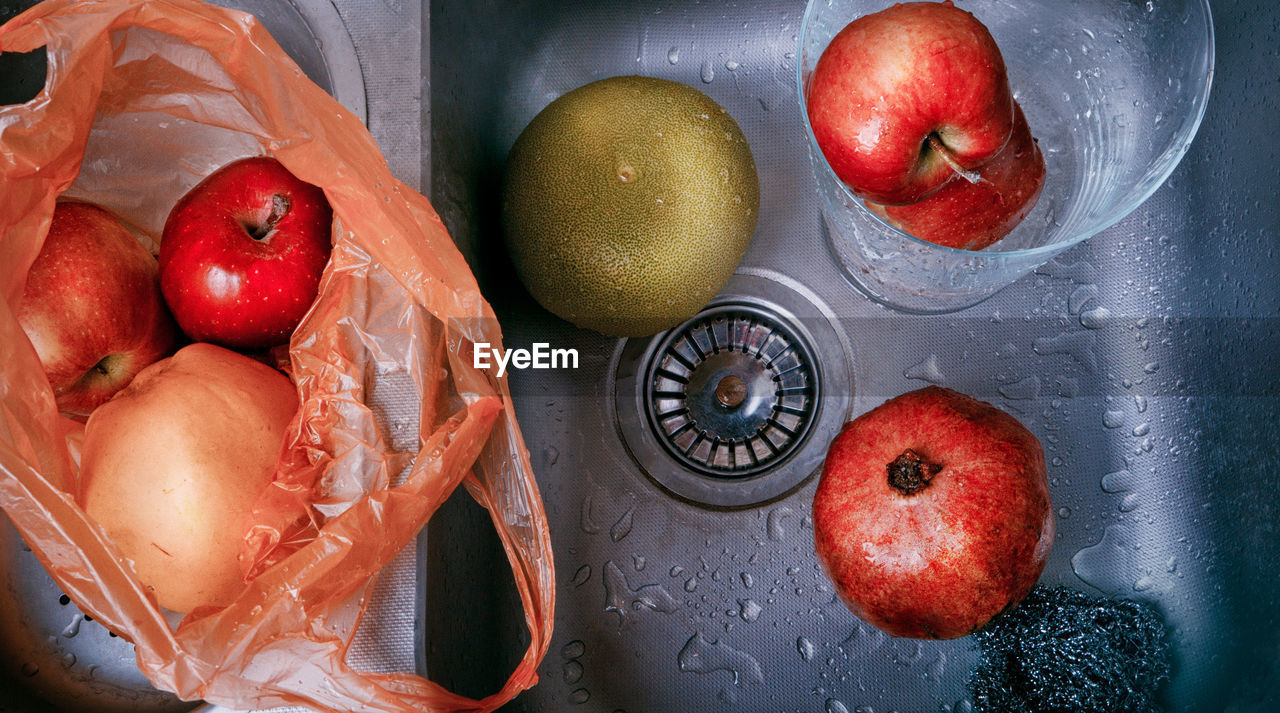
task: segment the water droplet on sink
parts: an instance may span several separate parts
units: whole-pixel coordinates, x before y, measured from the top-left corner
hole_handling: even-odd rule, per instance
[[[779,506],[769,512],[766,521],[766,529],[770,540],[777,541],[782,541],[785,536],[783,525],[783,520],[795,513],[788,506]]]
[[[84,620],[84,615],[77,612],[67,626],[62,630],[62,636],[66,638],[72,638],[78,635],[81,625]]]
[[[1088,284],[1077,287],[1068,298],[1068,310],[1070,314],[1076,315],[1081,313],[1085,306],[1097,299],[1098,291],[1097,286],[1092,284]]]
[[[581,663],[576,660],[570,660],[564,664],[563,671],[563,679],[566,684],[573,684],[578,682],[582,677],[584,673],[584,669]]]
[[[671,577],[677,577],[684,573],[684,568],[678,565],[676,565],[671,568],[669,573]]]
[[[580,587],[588,581],[592,573],[592,569],[589,564],[585,564],[578,568],[573,577],[571,583],[576,587]]]
[[[1152,374],[1159,370],[1159,364],[1156,362],[1151,362],[1144,365],[1143,369],[1144,373],[1148,374]]]
[[[814,653],[817,653],[817,647],[813,646],[813,642],[802,636],[796,640],[796,651],[800,651],[800,659],[803,661],[812,661]]]
[[[741,581],[744,587],[749,589],[753,586],[754,582],[754,578],[750,573],[746,572],[741,572],[740,577]]]
[[[600,528],[596,521],[593,513],[594,507],[594,498],[592,494],[587,494],[583,499],[580,510],[580,527],[582,531],[588,534],[596,534],[600,532]]]
[[[1139,483],[1138,477],[1131,471],[1125,469],[1106,474],[1102,477],[1100,485],[1103,491],[1109,493],[1121,493],[1128,492],[1136,488]]]
[[[1033,339],[1033,350],[1040,355],[1063,354],[1069,355],[1089,372],[1095,371],[1097,367],[1097,359],[1094,350],[1097,335],[1089,331],[1064,332],[1054,337],[1045,337]]]
[[[729,71],[736,71],[740,65],[737,61],[730,60],[725,63],[725,68]]]
[[[938,358],[936,354],[930,354],[926,359],[910,367],[903,372],[905,378],[925,381],[931,383],[938,384],[942,383],[946,380],[939,367],[938,362]]]
[[[673,46],[668,50],[667,57],[668,62],[673,65],[677,64],[679,60],[680,48]]]
[[[1142,395],[1135,395],[1134,398],[1136,408],[1139,413],[1144,413],[1147,409],[1148,405],[1148,401],[1146,397]]]
[[[1119,592],[1128,589],[1138,575],[1140,554],[1134,546],[1134,536],[1127,526],[1114,523],[1106,526],[1099,542],[1081,549],[1072,556],[1070,561],[1073,572],[1084,582],[1103,592]]]
[[[826,700],[825,707],[827,713],[849,713],[849,711],[845,704],[837,699],[832,698]]]
[[[39,666],[33,662],[27,662],[22,665],[20,670],[23,676],[28,677],[33,677],[39,673]]]
[[[585,644],[580,640],[574,640],[565,644],[561,650],[561,656],[566,659],[575,659],[585,655]]]
[[[590,698],[590,694],[588,690],[584,688],[580,688],[573,691],[569,696],[569,701],[574,704],[580,705],[588,702]]]
[[[887,639],[886,635],[873,627],[865,627],[859,624],[854,629],[839,645],[840,650],[848,657],[852,659],[866,655],[880,647]]]
[[[639,572],[645,569],[647,563],[645,557],[637,554],[633,554],[633,566],[635,571]]]
[[[1082,261],[1068,265],[1054,259],[1035,270],[1035,274],[1042,275],[1058,279],[1067,279],[1077,284],[1096,283],[1100,280],[1100,273],[1092,264]]]
[[[1082,326],[1091,329],[1100,329],[1105,327],[1107,322],[1111,316],[1111,311],[1104,307],[1097,307],[1080,314],[1080,322]]]
[[[763,609],[758,603],[751,599],[738,599],[739,608],[739,615],[742,620],[749,623],[757,620]]]
[[[1150,423],[1144,422],[1132,428],[1132,436],[1139,437],[1147,435],[1150,431]]]
[[[1133,585],[1134,592],[1141,592],[1149,590],[1155,587],[1156,583],[1155,579],[1149,575],[1137,579]]]
[[[693,577],[689,577],[684,583],[683,588],[686,592],[692,592],[696,590],[697,586],[697,579]]]
[[[1038,377],[1034,376],[1030,376],[1009,384],[1005,384],[998,387],[999,393],[1006,398],[1012,400],[1030,400],[1036,398],[1039,394],[1041,383]]]
[[[1058,514],[1062,519],[1066,519],[1070,517],[1072,513],[1071,509],[1065,506],[1058,508]]]
[[[560,454],[557,448],[553,446],[549,446],[545,452],[548,467],[550,466],[554,466],[558,460]]]
[[[618,542],[630,534],[633,524],[633,508],[628,508],[619,518],[614,524],[610,530],[610,536],[613,542]]]
[[[676,658],[680,671],[707,674],[716,671],[726,671],[732,675],[733,684],[740,687],[749,684],[759,684],[764,681],[761,666],[755,658],[724,643],[704,637],[702,633],[695,633],[686,643]]]
[[[603,577],[606,599],[605,612],[611,611],[618,614],[621,622],[625,622],[631,611],[644,608],[663,613],[671,613],[679,610],[681,605],[662,585],[656,584],[644,585],[634,589],[630,587],[623,572],[613,561],[605,562]]]
[[[1124,415],[1123,411],[1115,410],[1105,410],[1102,419],[1104,427],[1111,429],[1116,429],[1123,425],[1124,421]]]
[[[926,666],[924,677],[929,680],[940,681],[945,673],[946,663],[946,654],[943,652],[938,652],[934,660]]]
[[[74,653],[68,652],[62,656],[61,662],[64,668],[69,669],[73,667],[77,663],[77,658]]]
[[[708,84],[712,83],[715,77],[714,68],[709,60],[705,60],[702,65],[700,73],[701,81]]]

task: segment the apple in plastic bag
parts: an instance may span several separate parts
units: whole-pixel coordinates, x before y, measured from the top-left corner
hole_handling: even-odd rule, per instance
[[[153,591],[160,606],[186,613],[199,606],[226,606],[245,586],[238,557],[255,500],[272,481],[287,427],[299,407],[296,389],[287,376],[253,359],[211,344],[196,343],[143,370],[126,389],[91,415],[85,429],[79,502],[133,566],[141,582]]]
[[[1037,438],[1013,417],[991,405],[951,390],[932,386],[895,397],[848,423],[830,446],[812,508],[816,551],[842,599],[856,615],[892,636],[946,640],[971,634],[1020,600],[1031,590],[1044,568],[1055,532],[1043,451]]]
[[[272,157],[252,157],[224,165],[187,192],[170,212],[164,227],[159,258],[162,292],[183,331],[196,341],[206,341],[241,350],[264,349],[285,343],[316,299],[320,278],[331,252],[332,211],[322,189],[297,178]]]
[[[175,343],[176,329],[160,292],[156,259],[115,216],[94,204],[79,202],[61,202],[56,204],[47,236],[27,276],[23,295],[16,308],[16,318],[34,347],[52,387],[59,410],[81,420],[130,382],[139,371],[170,353]]]

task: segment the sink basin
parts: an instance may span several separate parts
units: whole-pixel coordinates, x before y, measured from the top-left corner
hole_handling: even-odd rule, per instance
[[[508,349],[543,342],[581,354],[577,369],[512,371],[509,378],[552,526],[559,589],[554,642],[540,669],[541,683],[509,704],[509,710],[706,710],[967,711],[966,681],[978,658],[972,640],[922,642],[888,639],[861,623],[838,602],[813,553],[809,507],[824,449],[842,421],[904,391],[937,382],[995,403],[1029,426],[1045,446],[1059,534],[1042,583],[1149,602],[1163,613],[1173,641],[1173,674],[1161,693],[1167,711],[1274,711],[1280,704],[1280,632],[1274,571],[1280,560],[1275,424],[1280,416],[1277,259],[1274,244],[1280,213],[1271,191],[1278,143],[1255,107],[1275,109],[1280,92],[1249,77],[1275,74],[1278,8],[1254,1],[1215,6],[1218,75],[1201,133],[1170,181],[1124,221],[1064,254],[978,307],[943,317],[904,315],[871,304],[846,283],[828,255],[795,92],[794,65],[802,2],[435,2],[430,9],[430,195],[503,322]],[[760,223],[742,266],[713,306],[741,305],[789,328],[811,347],[817,390],[809,430],[793,452],[765,473],[727,479],[666,449],[645,415],[644,375],[674,335],[622,341],[575,328],[541,309],[521,287],[503,253],[498,197],[506,152],[527,122],[554,97],[594,79],[638,73],[685,82],[711,95],[742,125],[761,173]],[[528,643],[503,552],[480,509],[459,495],[429,523],[425,564],[425,669],[435,680],[472,697],[499,689]]]
[[[849,285],[829,255],[795,92],[796,37],[805,4],[794,1],[566,2],[433,0],[426,4],[246,0],[311,77],[367,119],[397,174],[430,196],[500,317],[510,349],[542,342],[580,354],[576,369],[511,371],[510,383],[552,526],[558,590],[554,643],[539,670],[541,683],[506,705],[509,711],[967,711],[966,681],[978,658],[971,639],[932,643],[890,639],[863,625],[839,603],[813,555],[809,506],[826,446],[843,421],[907,390],[937,382],[990,401],[1020,418],[1045,444],[1059,537],[1042,582],[1156,605],[1170,627],[1175,660],[1161,697],[1166,711],[1272,711],[1280,709],[1280,600],[1274,572],[1280,564],[1280,479],[1276,474],[1280,412],[1280,294],[1274,168],[1280,148],[1269,121],[1278,105],[1280,7],[1257,0],[1215,6],[1218,76],[1200,134],[1170,181],[1126,220],[1065,253],[976,308],[945,316],[906,316],[873,304]],[[631,72],[673,79],[704,90],[735,117],[751,144],[761,179],[760,223],[741,268],[705,313],[667,335],[626,341],[580,330],[542,310],[520,286],[502,248],[498,195],[506,153],[525,124],[554,97],[594,79]],[[487,514],[460,492],[430,521],[414,561],[397,560],[357,636],[405,649],[365,661],[388,670],[414,668],[461,694],[477,698],[499,690],[529,645],[519,598]],[[133,667],[131,647],[78,613],[4,520],[0,532],[0,711],[183,711],[196,706],[152,690]],[[756,466],[705,445],[668,442],[647,379],[673,346],[728,332],[729,324],[776,330],[795,351],[800,413]],[[0,70],[0,99],[16,102],[39,86],[44,67],[29,60]],[[29,2],[0,2],[0,20]]]

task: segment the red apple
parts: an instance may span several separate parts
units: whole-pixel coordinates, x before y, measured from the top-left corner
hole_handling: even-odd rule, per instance
[[[868,202],[867,207],[885,218],[888,222],[917,237],[940,245],[978,251],[1006,236],[1030,211],[1042,191],[1045,174],[1045,164],[1020,107],[1015,104],[1015,122],[1012,136],[1003,150],[984,165],[979,182],[950,181],[934,194],[916,203],[902,206],[884,206]]]
[[[861,197],[878,204],[897,205],[919,202],[949,182],[977,178],[974,174],[1006,145],[1014,125],[1014,105],[1001,53],[988,30],[971,14],[955,7],[948,1],[898,3],[884,10],[857,18],[837,34],[818,60],[808,84],[807,112],[817,144],[836,175]]]
[[[110,213],[96,205],[78,202],[61,202],[56,205],[47,236],[27,276],[24,293],[16,309],[17,319],[35,348],[52,387],[59,410],[81,420],[126,385],[143,368],[167,355],[174,346],[176,330],[160,293],[156,258]]]
[[[1043,451],[1035,436],[1010,415],[986,403],[941,387],[928,387],[895,397],[846,425],[830,446],[814,501],[813,512],[816,551],[843,600],[855,614],[889,634],[901,637],[947,639],[971,634],[1027,595],[1044,568],[1055,533]]]
[[[159,259],[162,292],[180,326],[193,339],[245,350],[266,348],[286,342],[317,296],[319,279],[331,253],[332,211],[321,189],[297,178],[272,157],[257,157],[236,161],[211,174],[182,197],[170,213],[164,228]]]

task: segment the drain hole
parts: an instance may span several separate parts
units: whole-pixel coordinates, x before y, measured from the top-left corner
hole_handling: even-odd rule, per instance
[[[814,420],[819,388],[816,366],[809,345],[780,319],[752,305],[730,304],[711,308],[668,334],[654,352],[644,378],[644,400],[651,428],[664,448],[686,468],[712,477],[734,479],[757,475],[783,462],[804,440]]]

